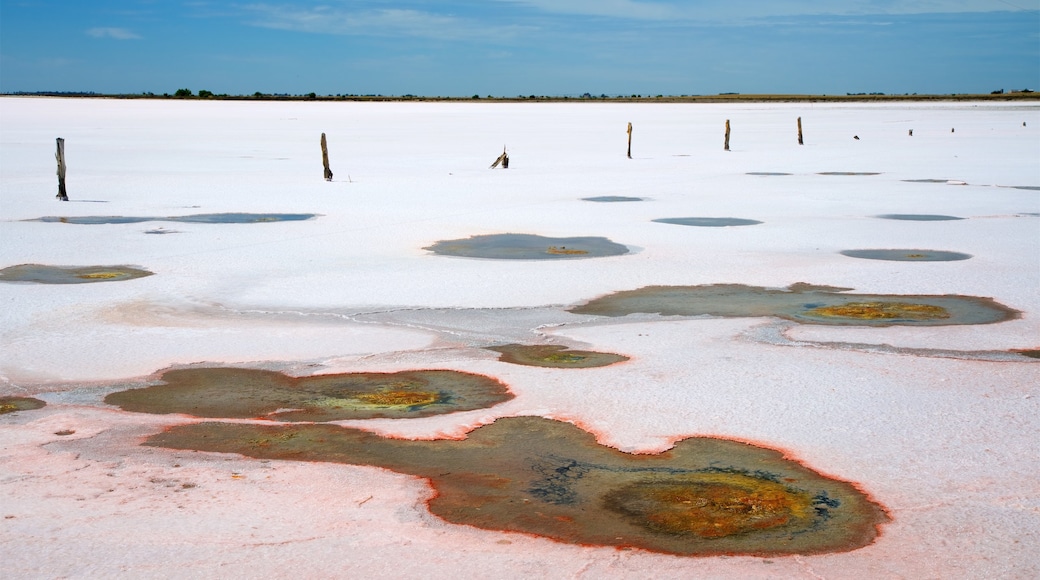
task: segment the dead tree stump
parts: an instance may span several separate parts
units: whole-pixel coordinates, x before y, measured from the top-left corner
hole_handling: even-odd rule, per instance
[[[798,145],[804,145],[803,136],[802,126],[802,122],[801,117],[797,117],[797,123]]]
[[[633,127],[630,121],[627,126],[628,142],[627,156],[630,160],[632,157],[631,153],[631,149],[632,137]]]
[[[327,141],[325,133],[322,132],[320,142],[322,154],[322,158],[324,169],[324,179],[327,181],[332,181],[333,177],[333,173],[330,168],[327,145]]]
[[[55,197],[62,201],[68,201],[65,182],[66,176],[66,166],[64,152],[64,138],[56,138],[57,149],[56,153],[58,184],[58,193]]]
[[[727,119],[725,123],[725,131],[724,148],[725,152],[730,150],[730,135],[731,131],[730,124],[730,120]]]

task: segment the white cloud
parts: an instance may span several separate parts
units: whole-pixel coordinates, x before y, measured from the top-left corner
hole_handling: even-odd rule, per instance
[[[496,0],[497,2],[530,7],[548,13],[603,16],[644,20],[723,21],[766,18],[784,16],[810,16],[899,15],[941,13],[976,13],[1015,10],[1040,10],[1040,0],[844,0],[839,2],[831,0],[704,0],[697,2],[681,0]]]
[[[97,27],[86,30],[86,34],[95,38],[107,38],[121,40],[131,40],[140,39],[141,36],[127,29],[114,27]]]
[[[290,5],[252,4],[243,7],[252,15],[248,23],[255,26],[277,29],[322,34],[408,36],[444,40],[478,39],[483,40],[509,38],[528,28],[516,25],[489,25],[452,16],[414,10],[397,8],[357,11],[327,6],[301,7]]]

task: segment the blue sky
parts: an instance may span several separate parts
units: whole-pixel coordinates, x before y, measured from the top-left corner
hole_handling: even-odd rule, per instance
[[[444,0],[273,0],[236,2],[173,0],[0,0],[0,91],[91,91],[105,93],[172,93],[179,88],[234,94],[285,93],[483,96],[614,94],[817,93],[985,93],[998,89],[1040,89],[1040,0]]]

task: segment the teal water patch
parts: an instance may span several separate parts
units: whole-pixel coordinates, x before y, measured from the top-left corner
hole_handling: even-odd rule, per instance
[[[13,282],[24,282],[42,284],[76,284],[124,281],[153,275],[154,273],[143,269],[127,266],[55,266],[35,264],[23,264],[0,269],[0,281]]]
[[[875,217],[883,219],[910,221],[952,221],[966,219],[960,217],[937,214],[882,214]]]
[[[850,257],[864,259],[890,261],[926,262],[949,261],[958,261],[970,259],[972,255],[958,252],[924,249],[858,249],[856,250],[844,250],[838,253]]]
[[[633,202],[644,201],[644,198],[623,196],[598,196],[594,197],[582,198],[583,201],[598,202]]]
[[[430,246],[423,248],[436,254],[461,257],[509,260],[552,260],[589,258],[621,255],[630,252],[627,247],[603,237],[575,237],[557,238],[528,234],[510,234],[479,235],[464,239],[439,241]]]
[[[763,223],[757,220],[727,217],[722,218],[702,217],[685,217],[681,218],[660,218],[651,220],[652,222],[698,227],[728,227],[757,225]]]
[[[309,220],[315,217],[319,214],[261,213],[217,213],[213,214],[198,214],[182,216],[152,217],[112,216],[48,216],[24,221],[35,221],[51,223],[65,223],[83,225],[127,224],[155,221],[162,221],[186,223],[231,224],[254,223],[260,223]]]
[[[779,289],[733,284],[718,284],[698,286],[652,286],[610,294],[569,309],[571,313],[616,317],[639,313],[673,316],[766,317],[777,317],[810,324],[854,326],[935,326],[996,323],[1016,318],[1021,314],[988,298],[956,295],[894,295],[845,293],[849,289],[803,284],[795,284],[786,289]]]

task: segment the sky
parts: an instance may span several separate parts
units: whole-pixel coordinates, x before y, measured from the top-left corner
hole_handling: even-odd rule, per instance
[[[996,90],[1040,89],[1040,0],[325,0],[277,0],[228,2],[197,0],[0,0],[0,92],[68,91],[171,94],[182,88],[228,94],[360,94],[446,96],[684,95],[732,92],[751,94],[843,94],[849,93],[924,94],[987,93]]]

